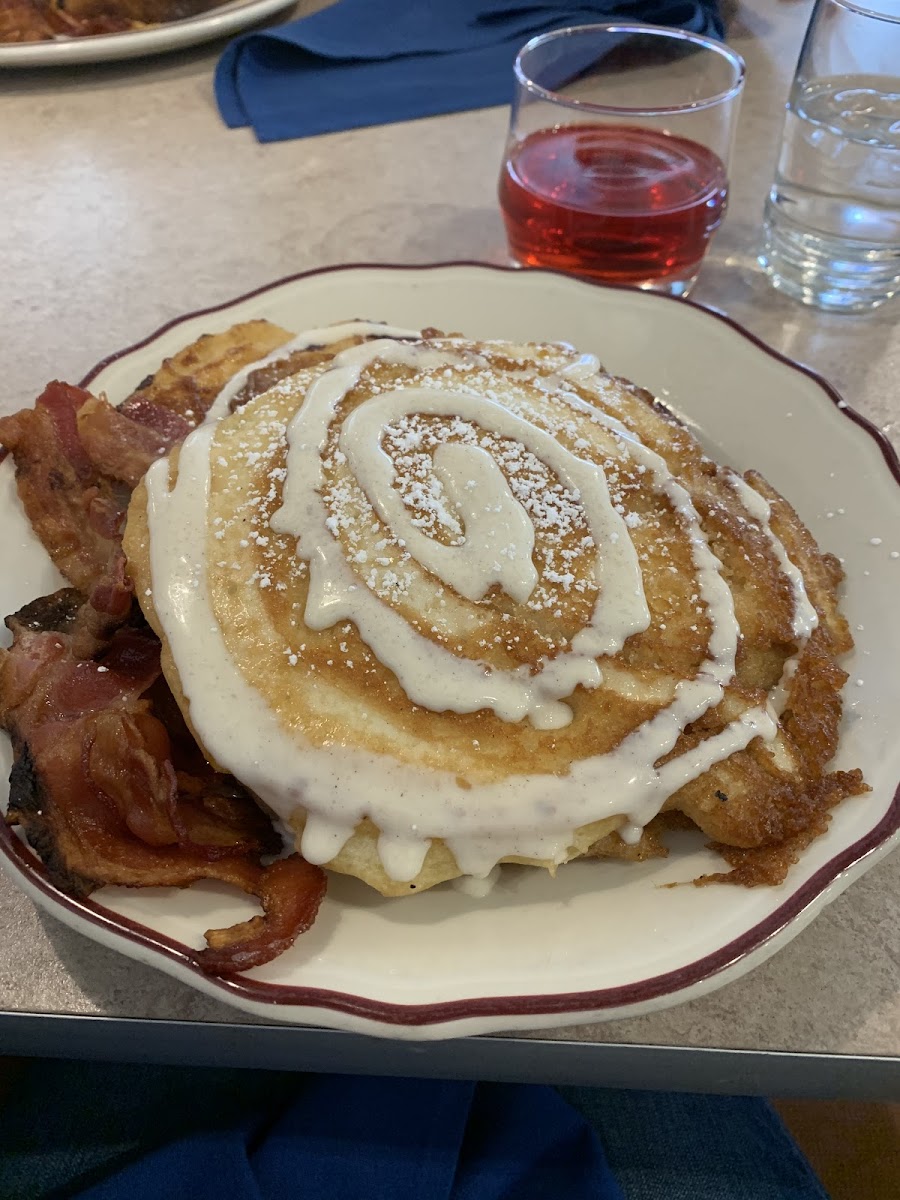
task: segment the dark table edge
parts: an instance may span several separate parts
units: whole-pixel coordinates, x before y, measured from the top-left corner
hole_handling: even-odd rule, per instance
[[[900,1101],[900,1057],[818,1054],[614,1043],[591,1043],[491,1036],[431,1042],[394,1041],[314,1028],[28,1013],[0,1013],[0,1055],[206,1066],[492,1080],[743,1095],[885,1101]]]

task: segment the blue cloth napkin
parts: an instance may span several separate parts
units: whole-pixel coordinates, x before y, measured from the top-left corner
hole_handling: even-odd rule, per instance
[[[585,1120],[550,1087],[339,1076],[311,1076],[296,1099],[273,1122],[269,1113],[171,1142],[80,1193],[76,1200],[351,1200],[535,1200],[545,1197],[561,1200],[624,1200],[595,1134]]]
[[[228,45],[216,68],[215,91],[221,114],[231,128],[251,125],[261,143],[508,103],[512,100],[512,66],[518,49],[532,36],[556,28],[618,18],[674,26],[720,38],[725,34],[717,0],[341,0],[331,7],[286,25],[241,36]]]

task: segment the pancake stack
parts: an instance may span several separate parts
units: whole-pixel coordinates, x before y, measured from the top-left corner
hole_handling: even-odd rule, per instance
[[[215,766],[236,776],[290,831],[306,860],[356,876],[386,895],[410,895],[457,876],[485,877],[499,861],[549,868],[586,855],[640,858],[663,851],[659,833],[675,812],[735,851],[794,855],[799,838],[821,832],[828,808],[862,781],[826,772],[837,743],[844,675],[835,660],[853,644],[835,598],[841,568],[817,546],[789,505],[756,474],[740,475],[711,461],[690,433],[647,394],[568,347],[390,333],[338,351],[266,364],[266,390],[249,399],[233,385],[222,399],[241,406],[194,431],[178,449],[152,466],[131,501],[124,545],[141,607],[162,641],[165,676],[200,747]]]

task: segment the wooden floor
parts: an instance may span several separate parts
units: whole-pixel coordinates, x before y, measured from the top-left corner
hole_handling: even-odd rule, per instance
[[[900,1200],[900,1105],[821,1101],[776,1101],[774,1104],[833,1200]]]

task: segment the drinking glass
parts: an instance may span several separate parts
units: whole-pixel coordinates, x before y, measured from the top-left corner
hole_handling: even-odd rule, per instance
[[[825,309],[853,312],[876,307],[900,291],[900,0],[818,0],[805,38],[787,106],[782,147],[764,218],[764,245],[759,260],[775,286],[803,302]]]
[[[517,265],[552,267],[588,278],[685,295],[696,279],[702,260],[726,210],[728,165],[744,78],[744,61],[725,45],[692,33],[640,23],[602,23],[561,29],[530,40],[515,61],[515,93],[498,192],[512,259]]]

